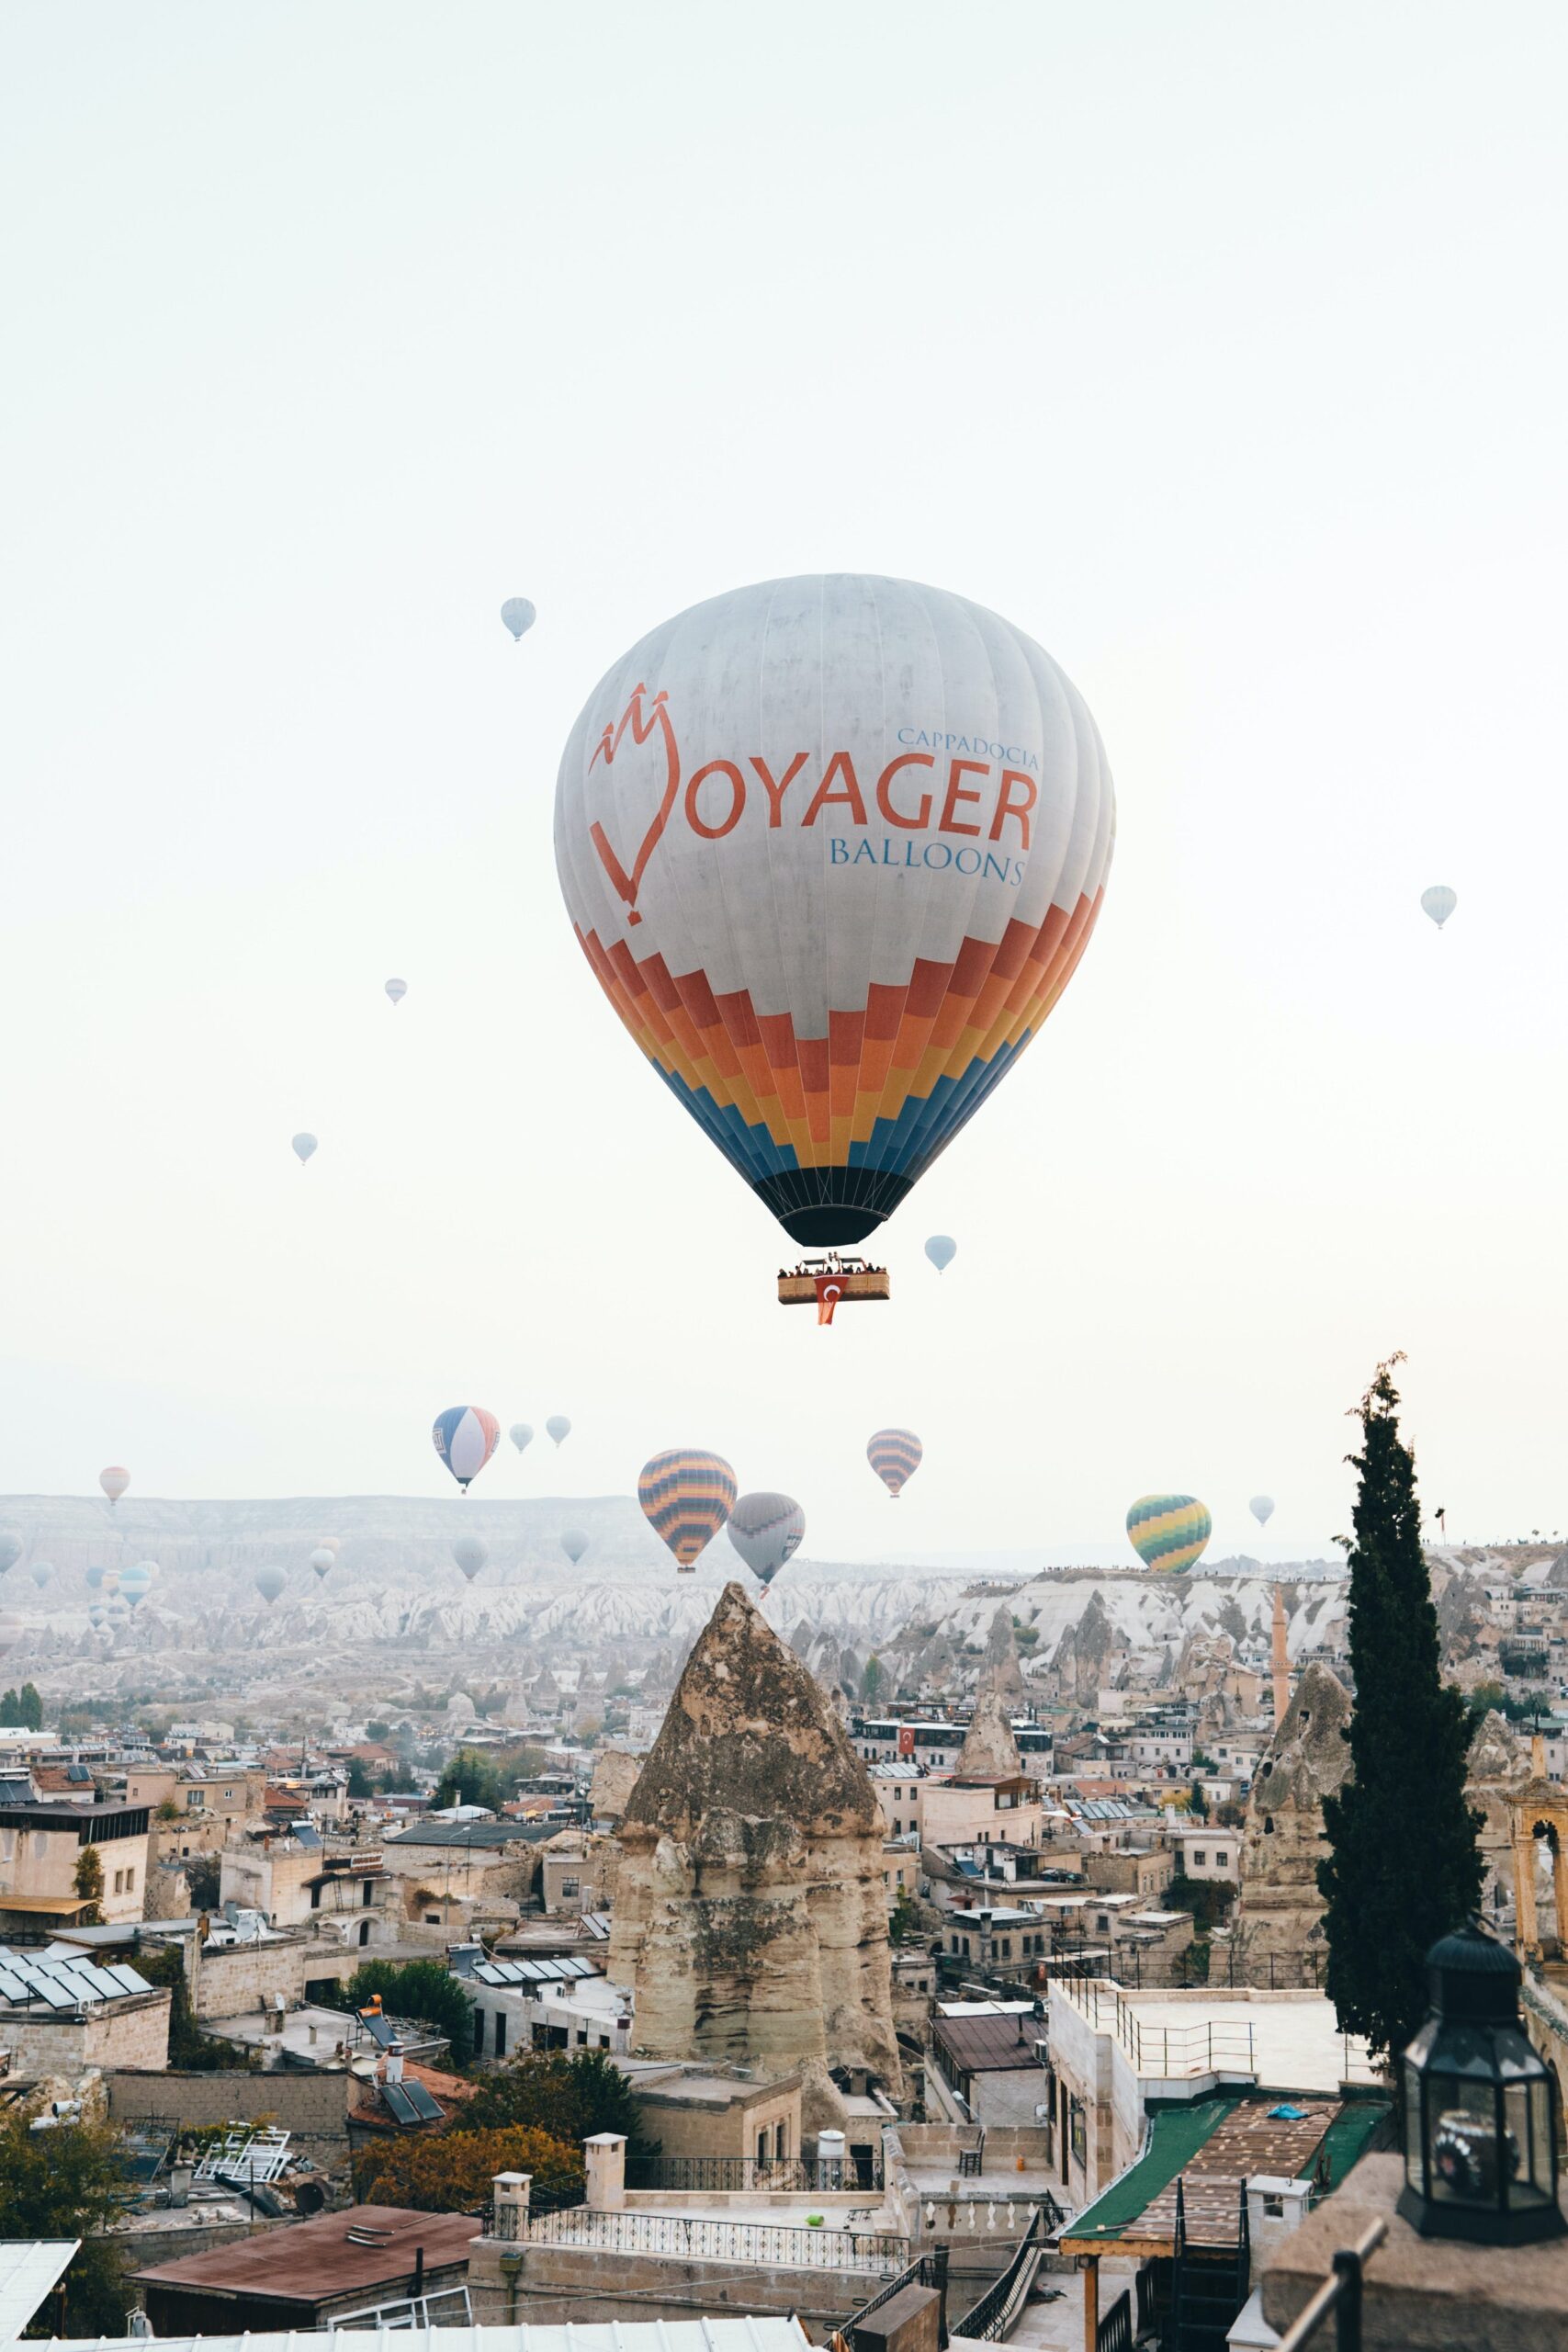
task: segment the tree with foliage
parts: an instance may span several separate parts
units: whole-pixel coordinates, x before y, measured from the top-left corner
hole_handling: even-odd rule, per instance
[[[441,1810],[459,1804],[479,1805],[498,1813],[506,1801],[507,1792],[501,1775],[494,1763],[482,1754],[470,1749],[459,1749],[450,1758],[445,1767],[432,1798],[432,1810]]]
[[[495,2174],[517,2170],[532,2175],[531,2206],[539,2211],[581,2202],[584,2189],[584,2167],[581,2152],[537,2129],[516,2125],[481,2130],[455,2128],[463,2112],[446,2129],[381,2139],[361,2150],[355,2166],[356,2201],[435,2212],[477,2213],[489,2202]]]
[[[386,1721],[379,1719],[373,1719],[365,1725],[367,1740],[377,1743],[386,1743],[389,1734],[389,1726]]]
[[[654,2153],[641,2133],[639,2111],[627,2079],[604,2051],[585,2049],[574,2052],[525,2052],[505,2068],[488,2076],[474,2098],[465,2104],[450,2128],[461,2132],[486,2132],[503,2127],[528,2126],[576,2148],[585,2137],[608,2131],[626,2136],[628,2160]]]
[[[1209,1812],[1209,1802],[1201,1781],[1194,1778],[1190,1785],[1187,1804],[1187,1809],[1190,1815],[1201,1821],[1206,1821]]]
[[[95,1844],[86,1844],[80,1849],[73,1883],[75,1894],[85,1899],[84,1908],[78,1913],[76,1923],[79,1927],[102,1924],[101,1902],[105,1884],[103,1866],[98,1849]]]
[[[123,2282],[121,2248],[104,2234],[122,2212],[126,2177],[120,2165],[118,2133],[98,2121],[62,2122],[36,2132],[30,2129],[34,2109],[7,2109],[0,2120],[0,2227],[8,2240],[83,2240],[65,2274],[63,2302],[52,2297],[39,2321],[44,2332],[80,2337],[123,2335],[131,2298]]]
[[[418,1960],[403,1964],[377,1960],[365,1963],[336,1992],[333,2005],[350,2010],[364,2009],[378,1994],[388,2015],[423,2022],[448,2039],[452,2064],[460,2066],[468,2063],[473,2049],[473,2004],[457,1978],[435,1960]]]
[[[375,1794],[376,1785],[361,1758],[352,1758],[349,1761],[346,1784],[346,1794],[351,1799],[361,1801],[368,1800]]]
[[[191,1900],[197,1912],[213,1912],[219,1907],[220,1900],[221,1861],[218,1853],[185,1857],[182,1864],[190,1891]]]
[[[1327,1987],[1342,2030],[1364,2035],[1374,2052],[1396,2058],[1419,2027],[1427,2009],[1426,1952],[1441,1936],[1458,1928],[1480,1904],[1483,1874],[1476,1837],[1483,1816],[1465,1805],[1464,1790],[1470,1728],[1461,1694],[1440,1678],[1438,1629],[1422,1544],[1413,1453],[1400,1438],[1392,1374],[1398,1357],[1380,1366],[1358,1410],[1362,1449],[1348,1458],[1359,1474],[1349,1558],[1349,1646],[1356,1697],[1349,1730],[1352,1777],[1323,1806],[1329,1857],[1317,1866],[1328,1949]]]
[[[889,1917],[889,1937],[893,1944],[902,1944],[916,1938],[919,1930],[919,1909],[907,1888],[899,1886]]]
[[[43,1724],[43,1705],[41,1695],[30,1680],[24,1683],[19,1691],[10,1687],[0,1697],[0,1723],[8,1727],[22,1727],[40,1731]]]
[[[1499,1712],[1511,1723],[1531,1722],[1540,1711],[1540,1699],[1523,1699],[1508,1693],[1501,1682],[1488,1678],[1474,1684],[1467,1694],[1466,1704],[1472,1738],[1488,1712]]]
[[[874,1704],[883,1688],[885,1674],[879,1658],[874,1654],[868,1657],[861,1677],[860,1696],[867,1703]]]

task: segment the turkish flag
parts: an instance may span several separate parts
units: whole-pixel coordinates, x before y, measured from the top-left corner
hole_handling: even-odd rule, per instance
[[[835,1307],[843,1295],[843,1277],[836,1274],[818,1274],[815,1279],[819,1325],[831,1325]]]

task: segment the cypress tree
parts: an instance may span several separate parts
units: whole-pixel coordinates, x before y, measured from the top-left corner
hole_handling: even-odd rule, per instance
[[[1469,1727],[1463,1696],[1441,1679],[1438,1630],[1422,1545],[1413,1452],[1400,1438],[1392,1374],[1398,1356],[1380,1366],[1354,1417],[1361,1421],[1362,1450],[1348,1458],[1359,1476],[1349,1557],[1349,1644],[1356,1698],[1348,1733],[1353,1777],[1323,1806],[1331,1857],[1317,1865],[1329,1955],[1326,1985],[1343,2030],[1365,2036],[1374,2052],[1396,2057],[1420,2025],[1427,2009],[1426,1951],[1479,1906],[1483,1872],[1475,1838],[1483,1818],[1463,1800]]]

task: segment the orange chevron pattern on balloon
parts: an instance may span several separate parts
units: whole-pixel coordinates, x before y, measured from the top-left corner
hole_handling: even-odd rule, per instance
[[[997,615],[946,592],[871,575],[828,575],[769,582],[712,599],[655,628],[606,673],[580,715],[561,760],[556,804],[557,871],[578,940],[622,1023],[686,1109],[797,1243],[835,1248],[862,1241],[894,1210],[1036,1036],[1084,953],[1100,905],[1115,838],[1112,786],[1098,733],[1084,701],[1042,648]]]
[[[1138,1498],[1128,1511],[1126,1524],[1132,1544],[1145,1566],[1166,1574],[1182,1573],[1194,1566],[1209,1541],[1213,1521],[1205,1505],[1189,1495],[1154,1494]]]
[[[729,1464],[714,1453],[676,1447],[654,1455],[644,1466],[638,1477],[638,1501],[652,1528],[673,1555],[680,1573],[694,1573],[697,1558],[728,1519],[737,1498],[738,1484]]]
[[[889,1428],[875,1431],[866,1447],[867,1458],[874,1471],[887,1487],[893,1500],[898,1498],[905,1485],[924,1458],[921,1441],[910,1430]]]

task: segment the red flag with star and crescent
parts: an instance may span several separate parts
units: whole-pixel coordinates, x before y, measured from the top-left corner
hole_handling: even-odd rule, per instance
[[[834,1309],[843,1295],[843,1276],[837,1274],[819,1274],[815,1277],[819,1325],[830,1325],[833,1319]]]

